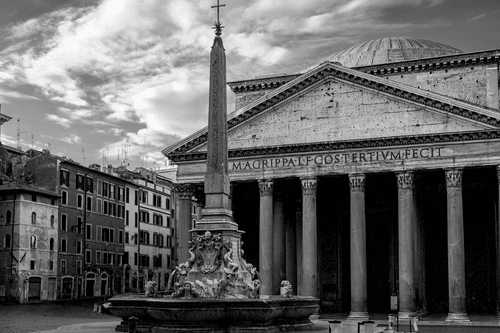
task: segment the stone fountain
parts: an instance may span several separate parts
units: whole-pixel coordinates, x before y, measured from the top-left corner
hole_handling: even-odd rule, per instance
[[[170,277],[168,287],[172,292],[160,298],[139,295],[112,297],[108,311],[124,320],[115,330],[125,332],[134,327],[140,332],[241,332],[245,331],[260,332],[277,332],[281,330],[292,330],[313,326],[308,317],[317,312],[319,307],[317,298],[304,296],[291,296],[291,286],[285,280],[282,284],[282,296],[259,295],[260,280],[257,270],[243,258],[241,236],[242,232],[234,221],[229,201],[229,190],[226,107],[227,103],[226,90],[226,66],[225,53],[221,36],[222,26],[219,20],[215,24],[215,36],[210,59],[210,84],[207,165],[204,190],[205,194],[205,206],[202,212],[202,218],[191,232],[192,238],[188,261],[178,265]]]

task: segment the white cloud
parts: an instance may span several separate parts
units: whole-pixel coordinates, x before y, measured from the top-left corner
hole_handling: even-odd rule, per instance
[[[17,91],[13,91],[2,89],[0,89],[0,100],[4,103],[8,103],[8,99],[4,99],[1,97],[8,97],[17,99],[32,100],[40,100],[38,97],[25,94],[22,93]]]
[[[99,148],[106,146],[121,149],[123,139],[115,140],[125,130],[131,153],[137,155],[145,150],[147,155],[157,159],[159,150],[205,126],[207,121],[208,89],[208,59],[214,35],[210,28],[215,18],[215,11],[211,12],[209,1],[161,0],[102,0],[86,7],[67,7],[13,26],[10,30],[10,44],[0,52],[0,84],[26,84],[37,89],[43,98],[55,103],[54,112],[45,116],[48,120],[66,128],[73,126],[86,126],[87,132],[100,137],[107,135],[110,142],[99,142]],[[348,40],[353,43],[369,29],[373,31],[403,30],[411,24],[389,23],[378,19],[384,9],[401,5],[432,6],[446,0],[310,0],[306,1],[290,0],[234,0],[221,10],[221,20],[226,27],[223,36],[228,58],[228,79],[233,80],[280,72],[294,73],[318,61],[318,53],[334,48],[338,42]],[[0,97],[22,98],[21,93],[18,97],[0,92]],[[65,142],[76,143],[77,137],[65,137]]]
[[[72,144],[81,143],[82,140],[81,137],[78,136],[74,134],[71,134],[69,137],[63,138],[60,140],[69,144]]]
[[[71,126],[71,122],[69,119],[63,118],[57,115],[53,114],[47,114],[47,119],[60,125],[66,128],[68,128]]]

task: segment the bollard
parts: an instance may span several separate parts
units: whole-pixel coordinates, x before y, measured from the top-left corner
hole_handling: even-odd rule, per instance
[[[138,318],[134,316],[133,316],[128,319],[128,333],[136,333],[136,330],[138,322]]]
[[[363,320],[362,322],[358,322],[357,331],[357,333],[360,333],[360,327],[364,325],[365,322]]]
[[[388,317],[388,329],[391,330],[395,330],[395,327],[397,315],[398,314],[390,313]]]
[[[412,332],[412,326],[414,331],[414,332],[418,332],[418,318],[416,317],[410,317],[409,322],[410,320],[410,332]]]
[[[341,333],[341,330],[342,326],[341,321],[335,320],[329,320],[329,333]]]
[[[365,321],[364,324],[364,333],[374,333],[375,323],[374,321]]]

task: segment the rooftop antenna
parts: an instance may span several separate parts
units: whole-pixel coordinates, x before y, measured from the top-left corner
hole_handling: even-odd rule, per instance
[[[146,139],[147,135],[145,133],[144,138],[143,147],[142,158],[142,162],[141,167],[144,167],[144,164],[146,156],[145,151]],[[147,160],[146,162],[146,168],[147,166]]]
[[[48,146],[49,150],[48,148],[49,152],[51,149],[51,144],[52,143],[48,142]]]
[[[83,164],[85,167],[85,160],[86,160],[84,148],[82,148],[82,156]]]
[[[125,166],[129,167],[128,166],[130,165],[128,157],[128,149],[130,146],[128,138],[126,141],[124,155],[124,162]]]
[[[31,149],[34,149],[34,136],[35,135],[31,134]]]
[[[22,133],[20,130],[20,118],[17,118],[18,127],[17,130],[17,140],[16,145],[17,143],[17,149],[22,150],[21,143],[21,134],[25,134],[28,132],[23,131]]]
[[[119,164],[120,166],[124,166],[125,162],[124,164],[124,132],[122,129],[121,134],[122,139],[121,144],[121,157],[119,154]]]

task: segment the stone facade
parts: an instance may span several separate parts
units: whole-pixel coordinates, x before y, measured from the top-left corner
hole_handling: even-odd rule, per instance
[[[257,257],[263,283],[261,293],[278,294],[275,279],[285,271],[286,280],[296,281],[298,295],[320,296],[324,311],[349,312],[349,320],[365,320],[373,312],[389,312],[391,296],[398,296],[400,315],[404,317],[431,312],[447,312],[449,321],[468,321],[468,312],[498,312],[500,270],[497,168],[500,163],[500,113],[498,109],[498,52],[490,51],[352,68],[347,68],[334,63],[323,63],[303,74],[284,80],[273,78],[242,81],[230,83],[238,102],[237,110],[228,115],[229,176],[234,186],[232,197],[234,214],[240,229],[245,231],[243,242],[260,244],[245,250],[251,259]],[[206,129],[162,151],[178,165],[177,181],[191,186],[202,184],[206,170]]]

